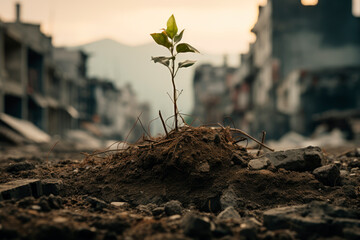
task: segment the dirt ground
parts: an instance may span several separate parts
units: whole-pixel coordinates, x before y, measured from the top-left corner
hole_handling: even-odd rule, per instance
[[[5,200],[0,202],[0,239],[193,239],[297,239],[298,235],[290,231],[273,231],[263,226],[263,214],[266,210],[278,207],[291,206],[319,201],[360,212],[359,188],[360,184],[359,161],[355,146],[345,146],[337,148],[323,149],[326,163],[336,164],[342,171],[341,179],[333,186],[327,186],[317,180],[311,172],[292,171],[270,167],[262,170],[250,170],[247,163],[256,157],[247,150],[245,144],[233,144],[236,140],[230,130],[226,128],[213,129],[203,127],[199,128],[185,127],[179,133],[171,132],[167,138],[148,139],[124,149],[81,153],[67,144],[60,143],[54,147],[48,144],[40,146],[2,147],[0,158],[0,184],[19,179],[53,179],[62,180],[59,195],[42,196],[37,198],[30,197],[14,200]],[[207,220],[210,225],[208,234],[195,234],[185,227],[188,215],[195,215]],[[219,221],[219,213],[224,210],[224,202],[232,202],[241,218]],[[251,220],[258,227],[249,234],[244,229],[244,224]],[[195,221],[196,229],[202,229],[203,225]]]

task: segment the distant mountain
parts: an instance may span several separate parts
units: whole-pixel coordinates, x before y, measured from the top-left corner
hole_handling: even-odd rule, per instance
[[[168,116],[172,116],[172,103],[167,94],[167,91],[171,96],[172,88],[169,71],[162,64],[156,64],[151,61],[151,56],[168,56],[167,49],[152,43],[133,47],[125,45],[111,39],[105,39],[72,48],[83,50],[90,54],[88,65],[88,73],[90,77],[97,77],[106,78],[114,81],[117,86],[121,87],[127,83],[131,83],[140,101],[147,101],[151,103],[152,113],[151,119],[157,117],[158,110],[162,111],[163,115]],[[223,57],[218,55],[192,54],[184,54],[180,60],[190,59],[199,61],[194,67],[180,70],[176,80],[177,88],[184,91],[179,99],[179,108],[181,112],[187,113],[191,113],[193,105],[193,94],[192,83],[194,71],[196,65],[207,62],[221,65]]]

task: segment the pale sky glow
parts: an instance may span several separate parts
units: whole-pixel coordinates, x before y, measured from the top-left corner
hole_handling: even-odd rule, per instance
[[[63,45],[69,46],[82,44],[104,38],[111,38],[128,45],[140,45],[152,41],[149,34],[156,31],[165,26],[169,15],[174,14],[180,29],[185,28],[184,40],[191,43],[203,52],[221,54],[225,53],[234,54],[247,51],[249,42],[254,41],[254,37],[250,30],[256,20],[258,12],[258,4],[263,4],[266,0],[185,0],[179,1],[159,0],[65,0],[0,0],[0,18],[5,21],[14,20],[15,16],[14,4],[19,1],[22,5],[21,14],[22,20],[41,24],[44,32],[52,35],[54,44],[58,46]]]

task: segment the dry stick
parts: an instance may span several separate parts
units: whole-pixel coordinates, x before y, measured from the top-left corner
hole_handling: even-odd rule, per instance
[[[256,142],[257,143],[265,148],[266,148],[271,151],[274,152],[275,150],[267,146],[256,139],[245,132],[241,130],[232,128],[230,128],[230,131],[232,131],[240,133]]]
[[[153,119],[148,123],[148,127],[146,128],[148,128],[148,132],[152,132],[150,131],[150,127],[153,122],[154,121],[158,119],[158,117],[157,117]]]
[[[159,115],[164,129],[166,134],[167,139],[168,137],[168,132],[164,121],[160,110],[159,111]]]
[[[139,117],[141,116],[143,112],[140,113],[140,114],[133,125],[126,137],[124,141],[124,143],[126,143],[128,138],[132,132],[135,128],[138,121],[139,121]],[[117,146],[117,148],[119,148],[120,142]]]
[[[148,136],[150,139],[151,137],[151,136],[145,129],[140,119],[140,115],[138,118],[139,118],[139,122],[143,130]]]
[[[262,131],[262,138],[261,142],[264,143],[266,135],[266,132],[264,131]],[[259,145],[259,150],[258,148],[257,156],[261,155],[260,154],[260,152],[262,147],[263,146]]]
[[[54,144],[48,152],[47,154],[47,158],[46,163],[47,161],[47,167],[49,167],[49,156],[51,152],[52,152],[55,147],[60,141],[58,139],[58,141],[54,143]]]

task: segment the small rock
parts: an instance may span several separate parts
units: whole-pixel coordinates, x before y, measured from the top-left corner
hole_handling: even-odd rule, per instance
[[[48,195],[52,194],[55,195],[59,195],[61,188],[62,190],[63,184],[62,180],[58,179],[43,179],[42,181],[41,179],[42,190],[43,194],[48,196]]]
[[[163,207],[157,207],[153,209],[152,212],[153,216],[158,216],[165,212],[165,208]]]
[[[58,216],[59,217],[55,217],[53,220],[53,222],[60,223],[64,223],[69,221],[70,220],[64,217]]]
[[[40,211],[42,209],[41,206],[37,205],[32,205],[30,208],[34,210]]]
[[[0,185],[0,195],[1,195],[0,199],[7,200],[13,199],[18,200],[27,197],[31,196],[38,197],[42,194],[41,188],[40,181],[39,179],[19,179],[21,180],[16,180],[9,182],[1,184]]]
[[[234,153],[231,158],[231,161],[236,165],[241,165],[239,166],[244,167],[248,166],[248,164],[239,154],[235,153]]]
[[[237,207],[239,202],[239,199],[237,195],[234,190],[230,187],[224,191],[220,198],[221,209],[224,210],[229,207]]]
[[[182,213],[183,208],[181,203],[177,200],[174,200],[167,202],[164,206],[165,213],[169,216],[176,215],[176,214],[181,215]]]
[[[231,207],[228,207],[220,213],[219,214],[217,217],[217,219],[223,219],[221,220],[232,219],[241,219],[241,218],[240,214],[236,211],[234,207],[230,206]]]
[[[262,224],[255,219],[256,218],[250,217],[252,218],[247,218],[243,220],[243,223],[241,223],[240,228],[241,228],[240,232],[239,232],[241,236],[245,237],[245,239],[259,239],[255,236],[257,236],[257,233],[262,225]]]
[[[184,233],[185,235],[190,237],[197,238],[210,239],[211,235],[211,226],[210,221],[206,218],[198,216],[192,215],[186,215],[183,219],[182,224],[183,230],[184,228]]]
[[[18,207],[23,208],[28,208],[28,207],[33,205],[35,200],[33,197],[26,197],[18,201]]]
[[[346,154],[347,157],[360,157],[360,148],[357,148],[347,153]]]
[[[336,165],[330,164],[332,165],[327,165],[317,168],[313,171],[313,173],[316,179],[323,183],[324,185],[333,186],[334,186],[339,183],[340,177],[340,173],[339,169]]]
[[[94,197],[89,196],[89,197],[86,198],[86,201],[90,203],[92,208],[96,209],[97,210],[102,210],[104,208],[108,207],[108,204],[104,201]]]
[[[353,210],[334,206],[323,202],[313,202],[308,204],[277,208],[268,210],[263,213],[264,226],[271,230],[282,229],[289,229],[296,232],[299,236],[300,239],[311,239],[313,234],[319,234],[324,237],[342,235],[342,228],[351,228],[360,226],[359,213]]]
[[[215,144],[219,144],[221,141],[219,134],[215,134],[214,138],[214,142]]]
[[[348,166],[350,169],[353,168],[360,168],[360,161],[357,159],[353,159],[349,162]]]
[[[50,207],[48,202],[47,199],[43,198],[41,198],[39,202],[39,207],[40,205],[41,209],[43,212],[47,212],[51,211],[51,207]]]
[[[173,215],[169,217],[169,220],[177,220],[181,218],[181,215],[175,214],[177,215]]]
[[[212,229],[212,235],[217,238],[220,238],[228,235],[232,235],[232,232],[230,227],[225,224],[227,223],[220,223],[216,224],[216,225],[214,229]]]
[[[34,164],[27,162],[20,162],[11,164],[7,167],[6,166],[6,171],[10,173],[16,173],[22,171],[31,170],[35,169],[35,168]]]
[[[111,202],[110,204],[116,207],[128,207],[131,205],[129,203],[125,202]]]
[[[55,196],[51,194],[47,199],[50,207],[53,209],[62,209],[63,207],[63,201],[61,197],[57,196]]]
[[[307,148],[287,150],[288,151],[281,151],[270,153],[265,154],[264,157],[268,158],[270,162],[276,169],[283,168],[287,170],[303,172],[301,171],[311,171],[318,167],[320,167],[324,159],[322,151],[319,147],[307,147]]]
[[[208,162],[206,161],[202,163],[201,163],[199,167],[198,166],[198,171],[204,173],[208,173],[210,170],[210,166]]]
[[[347,176],[349,176],[349,171],[345,170],[340,170],[340,177],[343,178]]]
[[[250,170],[257,170],[264,169],[268,167],[270,163],[269,159],[266,157],[261,157],[263,158],[254,159],[249,161],[248,166]]]

